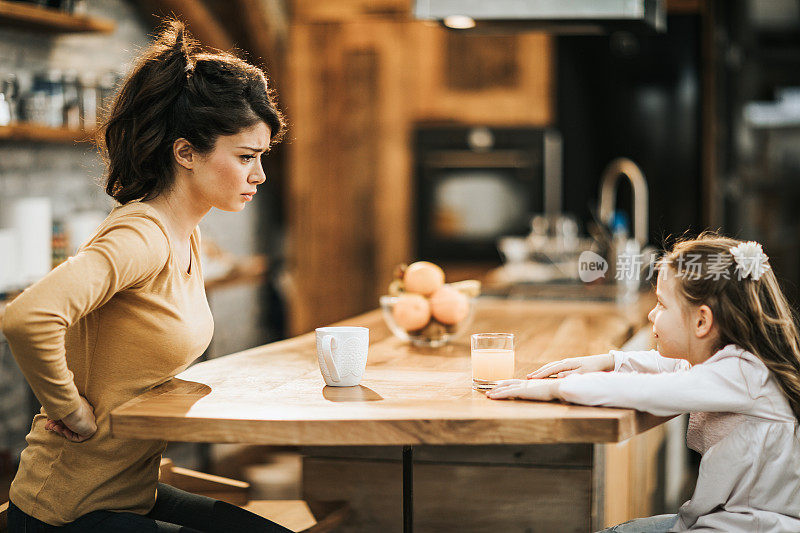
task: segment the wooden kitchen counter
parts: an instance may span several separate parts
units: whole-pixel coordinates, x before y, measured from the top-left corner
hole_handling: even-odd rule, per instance
[[[287,445],[513,444],[568,442],[619,442],[658,424],[664,419],[630,410],[523,401],[494,401],[471,389],[469,334],[444,348],[416,348],[390,335],[378,310],[341,322],[342,325],[370,327],[370,344],[367,368],[360,387],[326,387],[319,371],[313,333],[197,364],[170,381],[115,409],[111,414],[112,432],[118,437],[207,442],[233,442]],[[583,303],[479,299],[471,332],[506,331],[517,334],[516,377],[524,377],[526,373],[546,362],[573,355],[600,353],[622,345],[645,321],[651,302],[647,298],[624,310],[611,303]]]

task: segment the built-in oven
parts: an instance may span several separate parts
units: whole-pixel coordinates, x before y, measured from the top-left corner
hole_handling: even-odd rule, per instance
[[[500,237],[508,235],[526,235],[530,230],[530,219],[536,213],[557,214],[561,209],[561,141],[557,131],[532,128],[430,126],[418,128],[415,133],[416,239],[418,257],[431,260],[498,260],[497,242]]]

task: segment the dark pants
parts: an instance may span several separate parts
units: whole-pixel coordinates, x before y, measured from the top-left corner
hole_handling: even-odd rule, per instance
[[[97,511],[91,512],[64,526],[59,527],[50,525],[27,515],[10,502],[8,513],[8,533],[34,533],[57,532],[69,533],[90,532],[112,532],[116,533],[151,532],[155,533],[170,532],[190,533],[205,532],[235,532],[291,533],[290,530],[234,505],[207,497],[190,493],[159,482],[157,497],[154,507],[146,516],[128,512]]]

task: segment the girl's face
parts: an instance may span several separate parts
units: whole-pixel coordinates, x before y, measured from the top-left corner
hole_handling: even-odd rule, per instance
[[[219,136],[211,153],[198,155],[193,170],[193,187],[200,199],[211,206],[226,211],[241,211],[256,191],[257,186],[267,180],[259,157],[268,150],[270,139],[270,129],[263,121],[232,135]]]
[[[649,312],[648,319],[652,324],[657,343],[657,350],[663,357],[690,359],[693,331],[689,323],[690,318],[685,309],[686,305],[680,299],[676,286],[675,274],[667,268],[661,268],[658,275],[656,295],[658,299],[654,308]]]

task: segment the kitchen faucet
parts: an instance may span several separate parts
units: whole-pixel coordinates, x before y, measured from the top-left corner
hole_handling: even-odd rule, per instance
[[[648,189],[645,177],[638,165],[628,158],[621,157],[611,161],[605,169],[601,178],[599,212],[600,221],[610,227],[614,211],[616,207],[616,193],[620,175],[626,176],[632,185],[633,195],[634,221],[634,237],[641,251],[647,243],[648,239]]]

